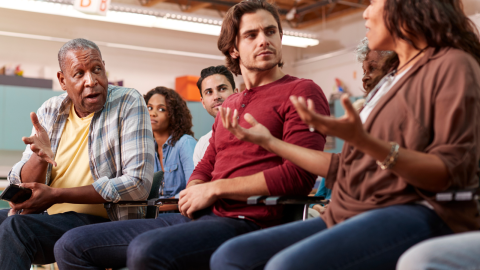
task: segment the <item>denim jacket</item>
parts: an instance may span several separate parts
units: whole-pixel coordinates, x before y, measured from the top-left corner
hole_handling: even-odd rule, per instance
[[[178,198],[178,194],[185,188],[188,180],[194,169],[193,158],[193,153],[197,142],[192,136],[184,134],[173,147],[167,143],[171,140],[171,135],[162,146],[163,154],[164,180],[160,188],[160,198],[169,198],[174,196]],[[156,152],[155,159],[155,166],[154,168],[155,172],[160,171],[161,167],[158,152]],[[157,149],[157,144],[155,141],[155,149]]]

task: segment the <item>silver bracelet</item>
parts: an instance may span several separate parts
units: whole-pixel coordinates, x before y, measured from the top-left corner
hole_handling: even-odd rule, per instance
[[[390,142],[391,146],[389,155],[387,156],[383,162],[381,162],[377,161],[377,164],[384,170],[392,168],[396,163],[397,159],[399,155],[399,146],[398,144],[394,142]]]

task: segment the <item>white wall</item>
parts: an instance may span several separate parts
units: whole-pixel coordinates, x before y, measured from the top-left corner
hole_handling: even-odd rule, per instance
[[[221,56],[217,48],[217,37],[175,31],[109,23],[11,10],[0,9],[0,31],[14,32],[71,39],[81,37],[96,41],[108,42],[147,47],[198,53]],[[160,85],[174,88],[176,77],[187,75],[198,75],[202,69],[211,65],[225,64],[223,60],[215,60],[138,51],[100,46],[106,65],[110,80],[124,80],[126,86],[135,88],[144,93],[156,86]],[[0,36],[0,67],[6,64],[21,64],[25,77],[43,77],[44,70],[48,71],[46,77],[54,80],[54,90],[61,90],[55,76],[58,70],[57,53],[63,42],[48,41]],[[292,64],[296,55],[296,49],[291,47],[284,47],[285,71],[289,73],[293,72]],[[240,75],[236,80],[238,84],[243,81]]]
[[[0,30],[5,31],[59,37],[68,39],[82,37],[96,41],[101,41],[174,50],[190,51],[195,47],[195,52],[219,55],[218,50],[212,50],[210,45],[216,41],[214,37],[192,34],[188,36],[193,40],[186,39],[183,33],[172,31],[106,23],[17,11],[0,10]],[[156,86],[161,85],[174,88],[175,77],[186,75],[196,75],[203,68],[209,65],[219,65],[222,61],[136,51],[100,46],[110,79],[123,79],[127,86],[136,88],[143,93]],[[20,63],[25,71],[25,77],[40,77],[45,66],[49,72],[49,77],[55,80],[54,89],[61,90],[56,80],[56,74],[58,70],[57,53],[62,44],[61,42],[45,41],[1,36],[0,41],[0,66],[9,63],[15,64]]]
[[[330,99],[330,95],[338,90],[335,81],[335,77],[341,80],[345,86],[347,92],[354,96],[359,96],[363,95],[362,81],[361,80],[363,73],[362,68],[360,63],[356,62],[354,52],[349,52],[323,60],[307,64],[303,64],[296,67],[296,75],[305,78],[311,79],[321,87],[328,99]]]

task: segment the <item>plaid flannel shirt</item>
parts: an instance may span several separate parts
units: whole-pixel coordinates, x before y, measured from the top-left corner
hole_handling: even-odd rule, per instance
[[[122,200],[146,200],[149,194],[153,180],[154,166],[154,143],[149,114],[142,95],[136,89],[111,86],[108,87],[106,102],[102,110],[95,113],[91,121],[88,137],[88,145],[89,165],[94,181],[93,185],[95,189],[106,201],[115,202]],[[38,119],[49,135],[52,150],[55,156],[67,120],[72,102],[66,93],[59,96],[51,98],[44,103],[37,111]],[[143,207],[136,207],[124,208],[114,207],[107,211],[109,216],[112,220],[122,220],[140,218],[144,215]],[[33,153],[28,145],[23,154],[21,161],[14,165],[8,176],[9,182],[13,184],[21,183],[20,175],[23,166],[29,159]],[[48,186],[52,182],[51,175],[52,165],[49,163],[45,182]],[[31,134],[35,133],[34,127]]]

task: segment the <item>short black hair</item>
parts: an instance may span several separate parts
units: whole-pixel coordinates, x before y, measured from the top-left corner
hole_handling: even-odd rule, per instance
[[[233,74],[229,71],[227,67],[223,65],[218,65],[220,66],[211,66],[202,70],[201,73],[199,80],[197,82],[197,86],[199,90],[202,97],[203,97],[202,88],[201,90],[201,85],[204,79],[210,76],[217,74],[225,76],[230,83],[233,91],[236,88],[235,83],[233,76]]]

